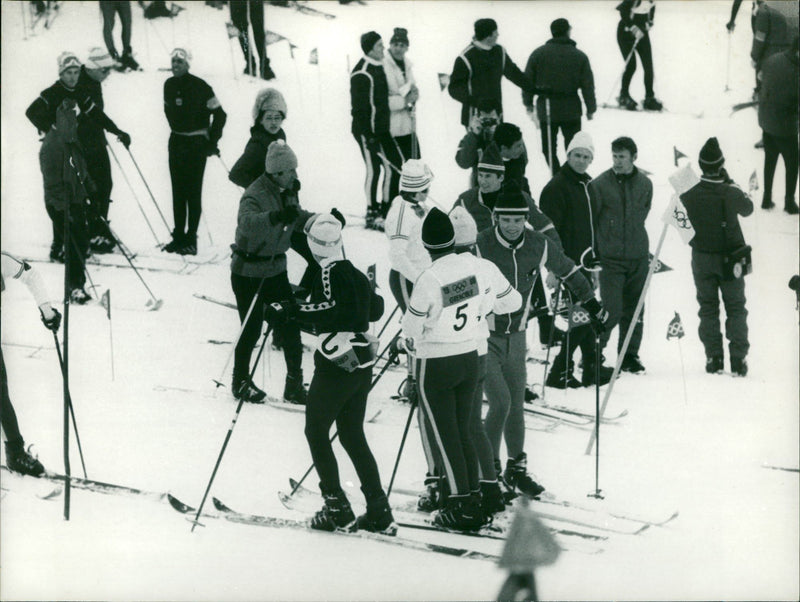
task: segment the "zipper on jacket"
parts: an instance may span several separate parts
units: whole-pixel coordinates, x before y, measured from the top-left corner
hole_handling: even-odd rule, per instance
[[[514,285],[516,290],[519,290],[518,266],[516,258],[516,249],[512,249],[512,259],[514,266],[515,283]],[[505,334],[510,334],[510,328],[512,321],[512,314],[508,314],[508,319],[507,328]]]

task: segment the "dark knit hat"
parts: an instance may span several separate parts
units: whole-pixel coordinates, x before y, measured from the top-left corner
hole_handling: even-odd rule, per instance
[[[476,21],[474,24],[475,39],[479,41],[488,37],[494,33],[498,28],[496,21],[490,18],[483,18]]]
[[[498,214],[517,215],[526,215],[529,211],[529,206],[518,184],[512,180],[504,186],[499,195],[495,204],[493,211]]]
[[[492,141],[484,150],[477,166],[478,171],[487,171],[502,174],[505,172],[505,166],[501,154],[497,145]]]
[[[550,30],[553,37],[558,37],[565,36],[569,31],[571,27],[567,19],[563,18],[559,18],[550,23]]]
[[[390,44],[399,43],[405,44],[407,47],[409,44],[408,31],[404,28],[396,27],[398,28],[394,28],[394,32],[390,40]]]
[[[423,244],[429,251],[443,251],[453,248],[455,241],[455,233],[453,225],[448,215],[434,206],[429,212],[423,221],[421,233]]]
[[[712,170],[721,166],[724,162],[724,157],[720,148],[716,137],[710,137],[703,146],[699,154],[699,163],[701,168],[705,170]]]
[[[373,31],[369,31],[361,36],[360,40],[360,44],[362,49],[365,54],[367,54],[373,49],[377,42],[381,40],[381,36],[377,32]]]

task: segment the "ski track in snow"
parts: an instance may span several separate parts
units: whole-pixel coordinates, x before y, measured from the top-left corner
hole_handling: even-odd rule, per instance
[[[564,552],[556,564],[536,571],[539,595],[551,599],[798,599],[798,476],[762,466],[798,467],[798,317],[787,281],[798,269],[798,221],[777,210],[761,211],[759,190],[754,215],[740,221],[753,253],[754,273],[747,278],[751,372],[746,379],[704,374],[689,248],[670,230],[660,256],[675,270],[654,276],[647,298],[642,352],[646,376],[619,378],[607,412],[630,411],[621,424],[601,429],[600,485],[605,501],[585,498],[594,487],[595,457],[583,455],[590,431],[562,425],[550,431],[527,430],[526,448],[535,477],[561,498],[644,516],[680,509],[677,520],[636,537],[612,536],[598,555]],[[506,575],[491,563],[440,557],[362,540],[212,521],[195,531],[165,503],[72,489],[70,521],[63,521],[63,498],[43,501],[5,482],[0,524],[1,599],[218,600],[493,599]],[[231,347],[207,341],[232,341],[240,329],[235,311],[192,297],[196,293],[231,302],[228,264],[224,261],[181,274],[143,269],[143,276],[164,307],[149,313],[147,293],[129,269],[89,266],[97,296],[111,288],[115,379],[111,381],[110,326],[99,304],[70,309],[70,389],[90,478],[154,491],[170,491],[189,504],[199,504],[236,406],[226,387],[215,389],[212,378],[229,385],[230,371],[220,374]],[[333,21],[267,5],[265,26],[296,43],[294,62],[284,41],[268,49],[289,109],[284,131],[299,158],[302,204],[312,211],[337,207],[345,214],[363,214],[363,164],[351,135],[347,67],[359,59],[358,35],[374,28],[388,41],[394,26],[408,27],[419,90],[418,123],[422,153],[436,175],[431,194],[448,208],[469,178],[452,160],[460,137],[459,105],[438,88],[437,72],[449,73],[457,53],[470,41],[473,20],[490,15],[499,23],[500,41],[521,69],[531,51],[549,38],[549,21],[565,15],[594,69],[598,105],[608,100],[623,64],[615,43],[617,14],[610,2],[371,2],[366,5],[313,4],[338,16]],[[674,115],[599,110],[593,122],[583,122],[595,141],[594,177],[610,166],[610,141],[628,134],[639,144],[639,165],[651,172],[656,194],[648,223],[652,249],[660,233],[675,145],[693,161],[707,136],[718,136],[731,176],[744,187],[755,168],[762,183],[763,154],[752,147],[760,134],[752,108],[730,115],[731,105],[748,99],[752,88],[748,11],[743,7],[731,43],[731,92],[724,93],[730,2],[659,2],[652,38],[657,94]],[[224,33],[228,12],[188,2],[176,21],[146,22],[133,2],[133,48],[144,72],[111,75],[103,86],[107,113],[134,140],[131,149],[169,223],[172,219],[162,94],[168,47],[188,45],[194,53],[192,72],[210,82],[229,117],[219,149],[230,167],[247,143],[253,97],[265,84],[241,75],[244,64],[239,48]],[[96,2],[65,2],[51,29],[23,40],[20,3],[2,2],[2,250],[45,260],[52,230],[43,207],[37,135],[23,114],[29,103],[56,79],[56,56],[67,48],[82,55],[102,43],[102,24]],[[242,511],[290,518],[275,494],[311,464],[301,414],[245,404],[211,492]],[[23,434],[48,469],[63,472],[61,382],[54,346],[23,286],[12,282],[3,294],[2,338],[12,397]],[[112,227],[144,264],[181,266],[180,260],[162,259],[135,203],[139,201],[163,244],[168,234],[123,147],[109,140],[135,190],[133,195],[113,160]],[[233,237],[240,190],[228,181],[220,159],[211,156],[204,172],[204,218],[199,235],[200,252],[226,254]],[[409,408],[392,400],[404,371],[388,371],[371,395],[367,415],[381,414],[365,429],[387,484]],[[354,227],[343,232],[348,258],[362,269],[376,262],[378,283],[391,309],[385,236]],[[528,149],[530,179],[535,199],[548,178],[536,131],[526,117],[516,87],[503,81],[505,119],[521,126]],[[401,460],[395,486],[421,489],[425,465],[415,421]],[[279,396],[285,371],[281,354],[268,349],[254,379],[270,393]],[[594,411],[594,389],[547,390],[548,402]],[[336,443],[342,481],[353,500],[362,503],[354,468]],[[63,273],[60,265],[37,263],[52,295],[58,298]],[[499,554],[502,542],[475,542],[447,534],[446,543]],[[667,324],[678,310],[687,335],[679,342],[665,339]],[[632,95],[643,98],[641,66],[633,78]],[[530,363],[529,383],[541,382],[543,366]],[[775,197],[783,195],[783,164],[775,175]],[[291,255],[290,276],[299,278],[303,262]],[[82,475],[73,437],[70,469]],[[535,331],[529,336],[534,354],[543,357]],[[309,352],[304,359],[307,382],[314,368]],[[307,63],[311,49],[318,48],[319,66]]]

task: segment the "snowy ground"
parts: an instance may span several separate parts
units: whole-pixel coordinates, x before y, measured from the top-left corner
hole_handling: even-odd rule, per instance
[[[536,476],[555,494],[584,504],[654,516],[680,510],[673,524],[635,536],[612,536],[598,555],[566,550],[555,565],[537,571],[540,596],[550,599],[798,599],[798,314],[786,282],[798,269],[798,221],[779,211],[758,210],[742,223],[756,269],[747,281],[751,352],[747,379],[705,375],[687,246],[669,231],[660,257],[675,270],[655,276],[648,297],[642,355],[648,374],[618,380],[607,412],[630,411],[621,425],[603,426],[600,469],[601,503],[584,497],[594,486],[594,458],[584,454],[590,431],[563,425],[544,433],[547,421],[531,420],[526,447]],[[492,599],[506,575],[492,563],[451,558],[335,536],[241,526],[213,520],[197,531],[166,505],[138,498],[73,491],[70,521],[63,521],[62,500],[44,502],[3,478],[0,596],[4,599],[167,600]],[[98,294],[111,288],[115,379],[111,380],[110,325],[98,304],[72,308],[70,334],[71,388],[89,477],[153,491],[171,491],[188,503],[198,504],[236,406],[211,380],[219,377],[239,328],[234,311],[192,298],[194,292],[232,301],[227,261],[182,275],[144,270],[145,281],[165,305],[148,313],[146,291],[129,269],[90,267]],[[420,97],[418,119],[422,153],[437,176],[431,195],[448,208],[468,179],[452,160],[459,138],[458,105],[438,88],[437,72],[450,72],[455,55],[468,43],[475,18],[492,15],[499,23],[500,41],[521,68],[531,50],[549,38],[549,21],[563,15],[573,24],[573,36],[593,62],[599,104],[611,97],[622,63],[615,44],[616,14],[613,2],[408,2],[346,6],[320,1],[312,5],[338,15],[334,21],[268,6],[267,27],[296,43],[293,61],[285,41],[269,47],[278,86],[288,99],[287,138],[299,157],[303,204],[310,209],[362,213],[362,162],[349,132],[348,68],[359,58],[358,35],[372,28],[388,39],[394,26],[408,27]],[[660,2],[652,35],[658,95],[674,113],[637,115],[602,109],[587,127],[596,142],[593,176],[610,167],[610,140],[626,133],[638,141],[640,166],[652,172],[656,195],[648,226],[653,248],[661,231],[675,144],[693,160],[707,136],[718,136],[732,177],[744,185],[754,168],[763,182],[761,152],[752,148],[760,133],[752,109],[729,116],[731,105],[751,95],[749,8],[744,6],[731,40],[731,91],[725,94],[729,2]],[[263,84],[239,75],[244,65],[238,47],[231,53],[224,26],[228,13],[190,2],[176,21],[145,22],[135,4],[133,45],[144,72],[111,76],[104,85],[107,112],[133,139],[132,152],[171,224],[166,145],[168,130],[161,106],[168,48],[188,44],[194,53],[192,71],[212,84],[229,117],[220,146],[225,164],[232,165],[246,143],[253,97]],[[51,227],[43,208],[35,129],[23,117],[26,106],[56,78],[56,56],[67,48],[82,54],[102,41],[100,13],[95,2],[68,2],[50,31],[23,39],[20,2],[2,2],[2,247],[31,259],[46,259]],[[276,494],[310,465],[300,413],[244,406],[212,492],[242,511],[299,518],[280,504]],[[48,469],[63,468],[61,382],[52,336],[42,328],[26,291],[14,283],[3,293],[2,336],[11,392],[24,434]],[[137,197],[114,165],[113,227],[144,265],[181,265],[177,259],[160,259],[134,199],[139,200],[163,243],[167,234],[124,148],[111,142]],[[388,398],[400,383],[401,374],[389,372],[370,397],[368,415],[383,410],[366,431],[387,483],[408,411]],[[233,238],[239,189],[228,182],[221,161],[212,159],[205,170],[204,213],[216,251],[224,253]],[[537,134],[524,115],[517,88],[504,83],[506,119],[522,126],[531,159],[528,174],[536,197],[547,179]],[[388,296],[386,242],[381,234],[346,228],[347,254],[361,269],[376,261],[379,283]],[[396,485],[420,489],[424,461],[415,429],[403,454]],[[271,394],[281,394],[283,359],[272,351],[256,376]],[[594,406],[593,389],[549,393],[549,400],[590,411]],[[500,542],[459,542],[456,535],[433,535],[432,540],[498,553]],[[62,266],[37,262],[55,299],[61,286]],[[679,342],[665,340],[667,324],[678,310],[688,335]],[[338,446],[343,480],[356,483],[350,498],[361,501],[353,468]],[[541,365],[530,363],[529,382],[542,382]],[[775,197],[783,195],[783,167],[778,167]],[[201,227],[201,254],[210,248],[208,230]],[[73,438],[72,473],[82,473]],[[306,62],[312,48],[318,48],[319,66]],[[765,469],[764,464],[795,468],[795,473]],[[642,98],[640,71],[631,92]]]

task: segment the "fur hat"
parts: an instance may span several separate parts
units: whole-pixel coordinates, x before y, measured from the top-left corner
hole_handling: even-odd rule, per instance
[[[399,191],[420,192],[429,188],[433,179],[433,175],[429,167],[421,159],[409,159],[403,164],[399,187]]]
[[[85,65],[89,69],[101,69],[110,68],[115,65],[115,61],[105,49],[99,47],[95,47],[90,50]]]
[[[171,59],[174,58],[178,58],[184,61],[190,66],[192,60],[192,56],[191,52],[187,49],[183,48],[175,48],[170,54]]]
[[[284,120],[287,115],[287,105],[281,92],[274,88],[264,88],[257,93],[252,113],[254,122],[257,122],[263,113],[271,110],[280,112]]]
[[[480,41],[492,35],[498,28],[496,21],[490,18],[483,18],[475,21],[474,25],[475,39]]]
[[[493,210],[495,214],[518,215],[526,215],[529,211],[529,206],[521,190],[516,182],[512,181],[503,187],[498,197]]]
[[[361,36],[360,40],[360,44],[362,49],[365,54],[369,54],[369,52],[373,49],[377,42],[381,40],[381,36],[377,32],[373,31],[369,31]]]
[[[82,64],[78,58],[75,54],[69,51],[65,51],[60,54],[57,60],[58,64],[58,72],[59,76],[66,70],[72,67],[80,68]]]
[[[449,215],[452,224],[453,224],[455,235],[455,246],[470,246],[475,244],[477,236],[477,226],[475,221],[471,214],[461,205],[458,205],[452,209]]]
[[[341,222],[333,216],[329,214],[320,214],[314,220],[307,233],[307,237],[309,248],[313,254],[319,257],[332,257],[340,254],[342,247],[342,240],[341,236],[342,228]]]
[[[477,167],[478,171],[487,171],[502,174],[505,172],[505,168],[503,160],[499,150],[496,144],[492,142],[485,148]]]
[[[593,141],[590,135],[584,131],[578,131],[573,137],[567,149],[567,157],[572,150],[580,148],[588,150],[594,158],[595,151]]]
[[[421,235],[424,247],[430,251],[444,251],[452,248],[455,241],[455,234],[453,225],[449,217],[439,209],[434,206],[428,213],[423,222],[422,226]]]
[[[284,140],[279,139],[274,141],[269,145],[265,161],[265,169],[266,173],[271,174],[289,170],[296,169],[298,165],[297,157],[290,147],[286,144]]]
[[[703,146],[699,154],[699,166],[705,171],[712,171],[720,167],[724,162],[724,157],[720,148],[716,137],[710,137]]]
[[[399,43],[405,44],[407,47],[409,44],[408,31],[404,28],[394,28],[394,32],[390,40],[390,44]]]

